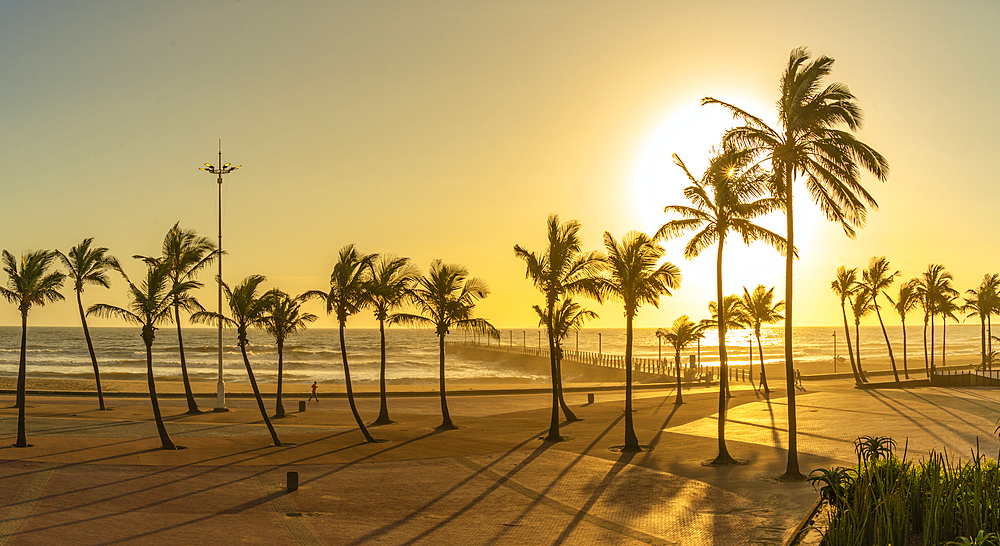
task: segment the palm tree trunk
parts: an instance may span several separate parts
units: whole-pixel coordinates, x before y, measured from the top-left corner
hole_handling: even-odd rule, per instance
[[[857,319],[855,321],[855,343],[856,357],[858,369],[864,378],[864,375],[860,351],[859,326],[861,320]]]
[[[379,318],[380,340],[380,409],[378,417],[373,423],[379,425],[389,424],[393,422],[389,417],[387,405],[387,398],[385,377],[386,361],[386,346],[385,339],[384,320],[380,314]]]
[[[909,380],[907,360],[907,339],[905,325],[905,316],[901,315],[902,328],[903,340],[903,351],[904,371],[904,375],[907,380]]]
[[[630,305],[626,305],[626,346],[625,350],[626,384],[625,411],[625,443],[623,451],[630,452],[640,452],[641,450],[635,433],[632,412],[632,365],[633,317],[635,312]]]
[[[992,343],[991,322],[991,318],[992,312],[987,317],[987,345],[989,352],[989,369],[992,370],[992,353]]]
[[[683,404],[681,376],[681,360],[680,347],[675,348],[676,385],[677,394],[676,396],[675,405]]]
[[[795,411],[794,367],[793,356],[793,275],[794,241],[793,218],[793,197],[792,184],[794,177],[791,167],[785,167],[785,184],[786,242],[787,246],[786,257],[785,292],[785,337],[784,341],[786,376],[786,384],[788,407],[788,447],[786,471],[782,478],[788,480],[800,480],[804,478],[800,472],[797,456],[797,425]]]
[[[348,361],[346,353],[345,336],[344,330],[346,325],[344,320],[339,320],[339,333],[341,348],[342,358],[345,376],[345,383],[350,407],[357,423],[367,442],[371,443],[375,443],[374,439],[370,434],[364,424],[357,410],[354,398]]]
[[[18,425],[17,440],[13,447],[29,447],[26,438],[25,411],[26,403],[26,345],[27,323],[27,310],[21,312],[22,331],[18,375],[16,406],[18,409]]]
[[[942,367],[946,367],[946,331],[947,317],[943,315],[942,338],[942,354],[941,363]]]
[[[900,382],[897,369],[895,362],[894,357],[884,324],[881,318],[879,307],[875,300],[875,296],[873,296],[873,302],[875,302],[875,308],[886,343],[890,358],[890,361],[896,383]]]
[[[985,316],[980,312],[981,324],[981,369],[986,370],[987,368],[986,336],[986,321]]]
[[[727,401],[729,395],[728,376],[728,367],[726,347],[726,324],[725,307],[723,303],[722,266],[724,237],[720,236],[717,253],[717,299],[720,369],[720,380],[718,429],[718,454],[712,463],[717,464],[732,464],[736,462],[728,452],[725,440],[725,428]]]
[[[439,333],[439,386],[442,417],[442,424],[437,428],[443,430],[449,430],[457,428],[452,421],[448,409],[446,397],[445,378],[445,350],[444,333]]]
[[[162,449],[169,450],[176,450],[177,448],[170,438],[166,430],[159,407],[155,387],[152,364],[152,333],[146,333],[148,327],[148,332],[152,332],[152,326],[146,326],[143,335],[146,348],[147,370],[147,381],[154,418],[160,439]]]
[[[561,372],[561,363],[562,355],[561,344],[557,341],[556,345],[557,351],[556,370],[557,376],[559,403],[565,417],[569,421],[574,422],[580,420],[569,407],[564,398],[563,386]]]
[[[174,307],[175,313],[175,320],[177,327],[178,344],[182,377],[188,408],[188,413],[192,414],[201,412],[196,403],[193,394],[187,370],[181,329],[181,325],[179,309],[179,305],[175,303]]]
[[[559,407],[558,384],[557,378],[558,374],[558,368],[556,360],[552,320],[554,311],[554,298],[547,298],[547,313],[546,326],[548,339],[552,388],[552,403],[549,432],[544,441],[554,442],[562,440],[559,429]]]
[[[924,320],[923,337],[923,343],[925,366],[925,373],[929,379],[931,377],[930,372],[928,353],[927,337],[928,315],[927,311],[925,310]]]
[[[256,399],[259,410],[271,436],[273,445],[279,447],[283,446],[280,441],[269,418],[264,404],[253,372],[245,349],[245,343],[241,343],[240,348],[247,372],[250,383]]]
[[[930,344],[930,373],[934,374],[935,368],[934,356],[935,336],[934,319],[934,315],[935,314],[931,313],[930,318],[930,327],[931,331]]]
[[[853,374],[857,385],[859,385],[864,381],[864,377],[860,374],[860,369],[856,362],[851,341],[849,325],[846,315],[846,309],[844,305],[844,301],[843,298],[841,302],[842,312],[845,330],[849,356]]]
[[[754,386],[754,380],[752,370],[753,348],[753,336],[748,336],[749,344],[749,373],[751,385]]]
[[[283,367],[283,339],[277,339],[276,341],[278,356],[278,370],[277,381],[275,418],[285,418],[286,414],[283,406],[282,395]]]
[[[761,339],[759,329],[756,333],[758,344],[758,348],[761,371],[761,384],[765,395],[769,395],[770,391],[767,381],[766,376],[766,368],[764,365],[764,356],[763,358]]]
[[[99,403],[99,409],[102,411],[106,410],[101,384],[98,364],[86,320],[86,316],[82,304],[81,293],[77,291],[78,306],[85,337],[92,362],[94,370],[97,391]]]

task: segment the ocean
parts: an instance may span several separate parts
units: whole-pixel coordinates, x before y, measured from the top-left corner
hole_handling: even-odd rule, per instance
[[[28,327],[27,368],[28,377],[86,379],[94,375],[81,327]],[[284,381],[294,383],[342,383],[344,379],[338,330],[317,328],[304,330],[285,341]],[[438,340],[432,330],[391,328],[387,329],[387,381],[391,384],[435,384],[438,376]],[[145,380],[145,351],[138,328],[99,327],[90,329],[103,379]],[[447,356],[446,370],[448,381],[546,383],[548,378],[509,364],[506,355],[498,354],[493,358]],[[796,327],[793,331],[796,362],[831,362],[831,372],[834,353],[845,358],[847,349],[842,327]],[[379,330],[347,328],[345,337],[353,382],[360,384],[377,384],[379,371]],[[217,330],[206,328],[187,328],[183,330],[186,360],[192,381],[217,381]],[[564,349],[624,355],[625,329],[584,329],[565,338]],[[175,327],[167,326],[159,329],[153,347],[154,375],[159,378],[180,378],[178,346]],[[258,381],[276,382],[277,356],[273,338],[261,331],[251,331],[248,354]],[[963,324],[947,326],[947,355],[974,355],[980,352],[979,325]],[[20,347],[20,327],[0,327],[0,377],[16,377]],[[633,348],[635,357],[673,359],[672,349],[666,345],[660,347],[653,328],[637,328]],[[226,381],[245,381],[246,374],[233,331],[227,330],[224,337],[224,377]],[[500,345],[547,347],[544,331],[536,329],[501,329]],[[861,326],[860,337],[862,358],[884,358],[888,356],[880,327]],[[726,338],[731,364],[746,363],[751,330],[731,331]],[[783,362],[783,328],[766,328],[762,333],[766,363]],[[703,366],[718,366],[718,336],[711,331],[700,347],[700,360]],[[907,327],[908,356],[922,362],[922,324]],[[898,359],[902,350],[902,328],[886,326]],[[446,339],[450,342],[488,342],[455,330]],[[940,350],[941,332],[940,323],[935,330],[936,347]],[[694,346],[682,354],[696,354]],[[753,362],[758,363],[755,342]],[[838,371],[850,371],[849,364]]]

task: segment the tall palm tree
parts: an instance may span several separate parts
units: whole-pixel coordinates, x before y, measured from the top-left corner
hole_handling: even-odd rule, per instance
[[[106,247],[91,248],[93,238],[86,238],[79,244],[71,248],[68,255],[56,251],[59,258],[67,270],[67,275],[73,282],[73,288],[76,293],[80,317],[94,370],[100,411],[106,410],[100,378],[99,368],[88,326],[81,296],[87,284],[91,284],[110,288],[107,272],[115,267],[117,260],[109,254]]]
[[[419,274],[408,258],[402,258],[389,255],[382,255],[373,264],[371,272],[371,283],[367,291],[375,317],[379,321],[380,341],[380,413],[374,424],[380,425],[393,423],[388,414],[386,388],[386,353],[385,324],[394,310],[403,304],[409,289]]]
[[[294,297],[278,289],[272,289],[265,294],[264,298],[267,303],[266,311],[260,326],[275,339],[278,356],[278,367],[275,418],[282,418],[286,416],[282,400],[283,366],[283,350],[285,340],[291,335],[306,328],[308,324],[317,320],[317,315],[302,311],[302,305],[307,298],[305,294]]]
[[[985,301],[987,309],[986,324],[987,322],[987,352],[992,355],[992,343],[993,339],[992,332],[992,315],[1000,312],[1000,279],[1000,274],[985,274],[982,282],[983,292],[986,297]],[[992,357],[988,361],[988,368],[992,370]]]
[[[246,350],[249,344],[248,329],[252,327],[267,329],[267,312],[271,304],[268,298],[258,294],[259,287],[267,278],[261,275],[250,275],[233,288],[217,277],[217,281],[221,284],[229,306],[231,316],[227,317],[215,312],[201,311],[192,315],[192,321],[205,324],[218,324],[220,320],[225,325],[237,329],[238,343],[249,379],[260,413],[271,436],[273,445],[280,447],[282,446],[265,408]]]
[[[17,305],[21,318],[22,334],[21,338],[16,405],[19,409],[18,418],[18,436],[14,447],[30,447],[26,440],[25,415],[26,357],[27,337],[27,317],[32,306],[39,306],[63,300],[62,294],[58,292],[64,282],[65,274],[50,270],[57,255],[54,251],[43,250],[24,252],[19,263],[6,249],[2,254],[3,270],[8,274],[7,287],[0,287],[0,293],[9,303]]]
[[[860,343],[859,328],[861,319],[871,314],[874,310],[871,296],[867,288],[863,285],[859,283],[853,293],[851,303],[852,312],[854,317],[855,331],[855,355],[858,371],[862,377],[866,377],[863,370],[860,349]]]
[[[922,298],[922,302],[925,312],[925,339],[924,344],[926,361],[929,354],[929,363],[926,370],[929,378],[935,369],[934,358],[934,317],[937,313],[942,300],[950,296],[956,296],[957,292],[952,286],[953,276],[940,264],[929,264],[926,271],[919,278],[919,288]],[[930,353],[927,352],[926,333],[926,326],[930,321],[931,335]]]
[[[674,161],[685,173],[691,184],[683,190],[685,197],[694,207],[675,205],[665,207],[665,212],[676,214],[683,218],[667,222],[656,233],[656,239],[677,237],[689,231],[696,231],[684,248],[684,257],[690,260],[715,244],[717,248],[716,265],[716,281],[717,301],[723,301],[723,251],[727,236],[732,232],[739,235],[746,244],[759,239],[780,250],[785,249],[784,238],[755,224],[752,219],[782,207],[781,201],[773,198],[763,198],[765,174],[755,161],[753,152],[726,144],[721,151],[716,153],[700,180],[692,175],[678,155],[673,155]],[[726,326],[724,311],[719,332],[720,379],[719,418],[719,436],[720,452],[715,461],[720,464],[732,464],[736,462],[729,454],[724,439],[725,430],[726,400],[728,393],[728,361],[725,342]]]
[[[895,382],[899,383],[899,377],[892,349],[880,313],[877,297],[880,292],[884,292],[894,281],[895,277],[900,275],[899,270],[891,271],[890,264],[884,256],[876,257],[872,256],[867,267],[862,274],[862,281],[871,296],[871,302],[878,317],[887,347],[894,376]]]
[[[146,276],[139,286],[135,285],[120,266],[115,267],[129,285],[129,302],[125,308],[99,303],[88,308],[87,315],[93,315],[104,318],[116,318],[142,327],[141,334],[146,349],[147,373],[147,382],[152,409],[162,448],[168,450],[177,449],[167,433],[159,407],[156,393],[152,362],[152,346],[157,325],[170,321],[172,304],[174,297],[195,287],[191,282],[183,282],[173,285],[169,269],[164,263],[147,262]]]
[[[391,323],[433,327],[439,339],[439,385],[442,416],[442,423],[437,429],[448,430],[457,428],[451,419],[447,404],[445,384],[445,337],[452,327],[465,329],[481,335],[486,335],[499,340],[499,332],[487,320],[472,316],[476,302],[488,296],[490,290],[482,279],[469,276],[466,267],[453,264],[445,264],[439,260],[433,260],[426,276],[418,278],[416,284],[409,292],[408,298],[422,314],[397,313],[390,319]]]
[[[583,293],[601,301],[598,276],[603,266],[602,255],[595,252],[583,253],[579,232],[581,228],[580,222],[573,220],[560,224],[558,215],[550,214],[547,219],[547,247],[541,255],[526,250],[518,244],[514,246],[515,255],[526,262],[526,276],[542,293],[545,298],[544,319],[555,317],[554,307],[561,296]],[[558,359],[555,353],[556,333],[553,324],[545,323],[549,344],[550,366],[552,381],[552,407],[549,432],[546,441],[560,441],[562,437],[559,432],[559,393],[561,389],[561,379],[558,373]],[[570,411],[567,415],[568,419],[575,421],[577,417]]]
[[[854,96],[843,83],[835,83],[824,86],[822,81],[831,73],[834,60],[824,55],[812,60],[807,48],[802,47],[792,50],[781,81],[781,94],[778,101],[778,127],[773,129],[761,119],[735,106],[706,96],[701,103],[722,105],[747,125],[727,131],[724,140],[759,152],[763,160],[769,160],[775,173],[773,193],[784,200],[787,231],[787,246],[794,249],[793,183],[802,178],[807,190],[828,219],[840,223],[848,237],[855,238],[855,227],[864,227],[867,213],[866,205],[876,209],[878,204],[860,183],[862,167],[884,182],[888,174],[888,163],[882,155],[853,136],[862,126],[863,114]],[[793,346],[793,254],[787,253],[786,258],[785,299],[786,305],[785,336],[785,354],[789,425],[788,460],[784,479],[804,480],[798,466],[796,433]]]
[[[598,318],[596,313],[581,306],[569,298],[558,301],[553,310],[554,315],[551,321],[547,315],[547,310],[537,305],[532,307],[540,318],[539,325],[544,326],[551,324],[555,338],[556,372],[557,377],[561,378],[561,362],[563,355],[562,342],[571,330],[579,330],[586,321]],[[564,398],[561,379],[554,384],[557,391],[558,403],[566,417],[571,420],[578,420],[568,406]]]
[[[732,294],[724,296],[721,313],[724,321],[723,327],[720,329],[720,309],[715,301],[709,302],[708,307],[710,314],[710,319],[703,319],[700,323],[709,328],[719,330],[720,343],[726,343],[725,337],[729,330],[741,330],[749,327],[749,320],[741,299],[737,296]],[[726,384],[725,391],[726,397],[731,398],[728,382],[728,369],[720,369],[720,383],[724,380]]]
[[[599,286],[606,299],[623,303],[626,322],[626,342],[625,353],[626,375],[625,418],[625,438],[624,451],[631,452],[641,451],[634,429],[632,413],[632,367],[633,319],[642,305],[648,303],[658,308],[661,295],[673,296],[670,290],[679,288],[681,280],[680,268],[669,262],[658,263],[665,252],[663,248],[645,233],[630,230],[619,243],[609,232],[604,232],[604,241],[607,252],[605,259],[607,279]]]
[[[765,394],[769,394],[770,390],[767,383],[761,339],[761,327],[766,324],[773,324],[784,319],[780,312],[784,309],[784,301],[774,302],[774,286],[769,289],[759,284],[751,294],[744,285],[744,294],[742,298],[742,302],[748,323],[754,330],[754,334],[757,340],[761,372],[761,383]],[[751,360],[750,376],[753,377]]]
[[[338,322],[342,358],[349,404],[356,421],[367,442],[375,443],[359,414],[354,399],[349,365],[346,351],[345,330],[348,317],[359,312],[370,303],[369,288],[371,284],[372,266],[377,254],[361,254],[352,243],[340,248],[337,261],[330,278],[330,292],[314,291],[307,292],[307,297],[316,297],[325,301],[327,314],[336,314]]]
[[[938,308],[938,312],[942,317],[942,342],[941,363],[942,367],[946,365],[946,326],[949,319],[958,322],[958,318],[955,313],[961,310],[961,307],[956,303],[957,295],[950,294],[943,297],[940,302]]]
[[[987,370],[986,331],[986,316],[988,309],[982,290],[982,284],[974,289],[968,289],[964,298],[964,302],[961,307],[962,311],[966,313],[967,318],[977,317],[981,323],[981,358],[980,369]]]
[[[703,338],[706,325],[692,322],[686,314],[676,319],[669,329],[659,329],[655,332],[657,337],[668,341],[673,347],[675,351],[676,394],[675,405],[683,404],[681,385],[681,351],[699,339]]]
[[[849,355],[853,374],[857,385],[867,381],[867,380],[860,368],[855,361],[851,340],[851,334],[847,317],[845,303],[850,299],[852,302],[858,288],[857,277],[857,268],[848,269],[844,266],[839,266],[837,272],[835,280],[831,282],[831,288],[836,295],[840,298],[845,331],[845,337],[847,341]]]
[[[206,237],[198,236],[195,230],[182,230],[177,222],[168,231],[162,243],[161,256],[157,257],[142,256],[138,255],[133,257],[147,261],[159,261],[167,265],[172,284],[191,283],[192,289],[201,287],[202,283],[195,280],[198,273],[218,256],[218,251],[214,243]],[[204,311],[195,298],[186,292],[175,294],[172,304],[177,331],[179,354],[183,382],[188,409],[188,413],[200,413],[192,391],[186,364],[180,316],[180,311],[195,312]]]
[[[983,280],[977,288],[968,290],[962,310],[968,313],[967,318],[978,317],[981,323],[981,369],[987,369],[991,367],[992,359],[988,357],[992,352],[991,317],[1000,308],[1000,296],[997,292],[1000,287],[1000,275],[994,274],[986,274]]]
[[[918,286],[920,282],[916,279],[910,279],[899,286],[897,299],[894,301],[887,293],[886,296],[893,308],[899,315],[901,320],[903,337],[903,349],[904,375],[906,379],[909,379],[907,359],[907,338],[905,324],[905,319],[906,315],[916,309],[919,305],[920,299]]]

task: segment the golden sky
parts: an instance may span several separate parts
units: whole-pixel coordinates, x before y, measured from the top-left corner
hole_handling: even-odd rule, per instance
[[[0,3],[0,170],[4,190],[0,245],[16,255],[29,248],[68,249],[87,236],[112,250],[137,277],[143,268],[128,256],[157,253],[164,233],[175,222],[214,238],[217,224],[217,184],[197,167],[215,160],[220,137],[225,160],[244,165],[224,185],[225,280],[234,283],[255,272],[289,293],[326,288],[337,249],[353,242],[363,251],[409,256],[425,271],[432,258],[465,265],[494,291],[477,309],[500,328],[533,327],[538,323],[530,306],[541,301],[512,250],[514,244],[541,251],[547,214],[581,220],[586,247],[598,249],[605,229],[619,238],[631,228],[652,232],[668,219],[661,207],[681,203],[684,179],[668,158],[675,151],[698,173],[727,119],[697,102],[708,94],[773,120],[779,78],[791,49],[801,45],[836,59],[832,80],[848,84],[867,115],[860,137],[886,156],[892,169],[887,184],[864,178],[881,207],[853,242],[836,226],[819,220],[807,199],[797,205],[796,325],[839,325],[839,304],[828,288],[837,265],[863,266],[872,255],[884,255],[910,279],[932,262],[945,264],[962,292],[999,267],[993,225],[998,194],[997,171],[989,164],[1000,144],[996,131],[1000,5],[993,2],[836,2],[716,2],[707,6],[689,2],[236,2],[211,3],[55,2]],[[685,281],[674,297],[640,311],[637,326],[668,326],[680,313],[701,319],[714,295],[714,252],[686,262],[677,243],[668,244],[668,258],[681,267]],[[742,249],[735,242],[726,256],[726,293],[761,283],[783,290],[782,258],[767,248]],[[75,325],[79,319],[73,299],[31,312],[29,324]],[[85,302],[125,303],[123,282],[116,278],[111,289],[87,288]],[[622,327],[620,305],[593,306],[603,317],[593,326]],[[0,324],[18,325],[16,308],[3,305]],[[215,307],[213,287],[199,294],[204,304]],[[367,312],[348,326],[374,326]],[[768,224],[783,231],[781,217]],[[336,325],[326,316],[317,326]]]

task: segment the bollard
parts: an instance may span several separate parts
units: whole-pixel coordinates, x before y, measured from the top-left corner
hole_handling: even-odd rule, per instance
[[[303,412],[306,411],[306,401],[299,401],[299,412]]]
[[[595,395],[592,393],[588,393],[588,402],[589,404],[593,404],[595,401]]]
[[[289,471],[286,476],[287,488],[288,492],[296,491],[298,488],[298,473],[294,471]]]

